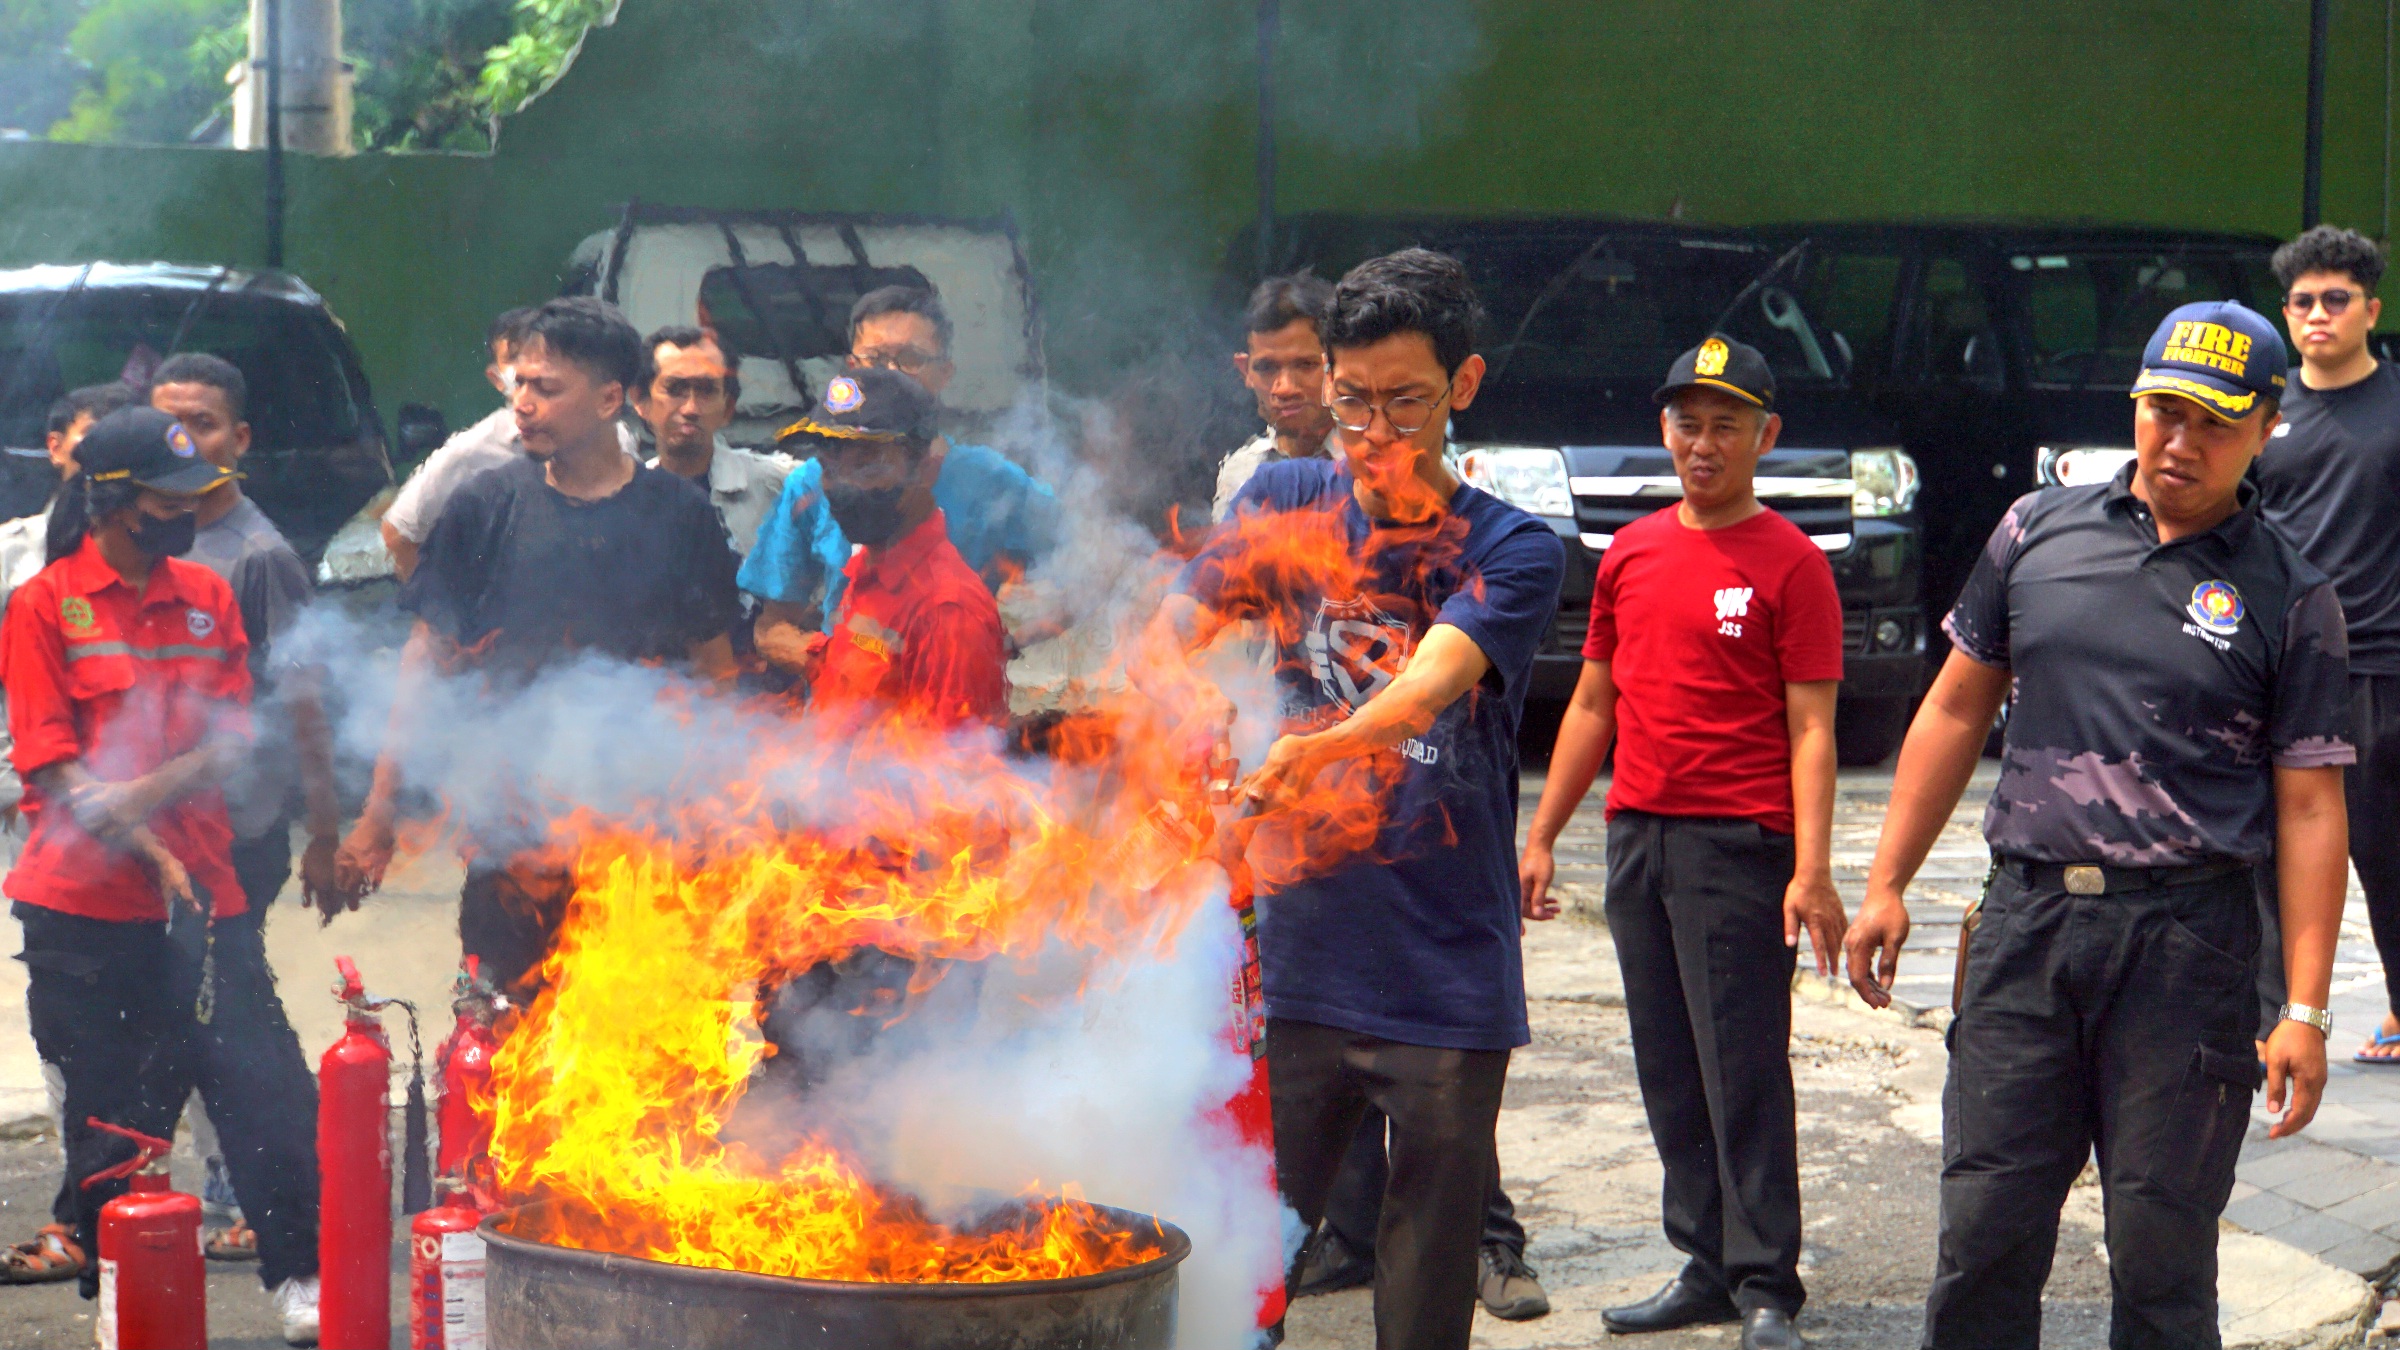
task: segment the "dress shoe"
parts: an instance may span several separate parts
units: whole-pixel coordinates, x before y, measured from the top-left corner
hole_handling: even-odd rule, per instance
[[[1699,1325],[1739,1322],[1742,1315],[1725,1293],[1700,1290],[1677,1277],[1646,1301],[1602,1311],[1602,1321],[1608,1330],[1618,1334],[1664,1331]]]
[[[1745,1319],[1740,1340],[1741,1350],[1804,1350],[1805,1343],[1795,1329],[1791,1315],[1772,1308],[1759,1308],[1750,1312]]]

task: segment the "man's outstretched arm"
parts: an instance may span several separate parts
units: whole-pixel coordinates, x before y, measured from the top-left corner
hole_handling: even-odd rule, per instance
[[[1519,862],[1523,918],[1542,922],[1556,917],[1561,907],[1548,891],[1555,877],[1554,843],[1590,789],[1615,735],[1617,694],[1610,662],[1586,659],[1576,689],[1563,716],[1541,794]]]
[[[1407,666],[1391,683],[1342,721],[1320,732],[1283,736],[1273,744],[1261,768],[1243,784],[1243,795],[1265,807],[1285,805],[1304,791],[1322,769],[1334,763],[1392,747],[1429,731],[1440,713],[1475,687],[1492,667],[1487,655],[1464,630],[1448,624],[1435,624],[1409,657]]]
[[[1901,748],[1890,801],[1858,920],[1849,930],[1844,948],[1853,987],[1871,1007],[1887,1007],[1899,956],[1910,926],[1903,895],[1965,791],[1993,722],[2009,691],[2010,670],[1982,664],[1954,649],[1924,699]]]

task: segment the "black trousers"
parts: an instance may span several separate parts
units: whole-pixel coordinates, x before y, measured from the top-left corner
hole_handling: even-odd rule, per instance
[[[2351,858],[2360,879],[2374,940],[2385,971],[2388,1009],[2400,1014],[2400,675],[2353,674],[2353,736],[2358,760],[2344,775]],[[2258,869],[2262,936],[2258,976],[2259,1040],[2270,1034],[2286,996],[2275,874],[2271,864]]]
[[[1389,1171],[1388,1123],[1380,1111],[1370,1107],[1362,1118],[1326,1202],[1324,1229],[1339,1237],[1348,1252],[1371,1260]],[[1502,1188],[1496,1154],[1491,1164],[1492,1182],[1484,1212],[1481,1243],[1505,1247],[1522,1258],[1527,1240],[1509,1197]]]
[[[1609,825],[1605,911],[1622,970],[1638,1078],[1655,1144],[1664,1168],[1663,1219],[1668,1241],[1689,1258],[1681,1277],[1698,1288],[1724,1291],[1746,1312],[1768,1307],[1796,1315],[1806,1298],[1797,1269],[1802,1239],[1794,1092],[1789,1061],[1791,981],[1797,955],[1783,940],[1782,903],[1794,868],[1794,841],[1747,820],[1676,818],[1624,810]]]
[[[12,908],[24,929],[30,1027],[41,1057],[58,1067],[65,1082],[64,1141],[77,1201],[76,1240],[94,1254],[98,1209],[127,1188],[122,1181],[83,1188],[82,1179],[133,1154],[131,1144],[86,1126],[91,1116],[168,1138],[195,1086],[218,1129],[228,1171],[258,1240],[261,1280],[270,1287],[317,1270],[316,1094],[306,1060],[279,1001],[263,950],[263,915],[247,915],[215,925],[215,1005],[211,1023],[199,1025],[162,925],[93,920],[19,903]],[[96,1268],[83,1281],[87,1298],[97,1293]]]
[[[1377,1350],[1463,1350],[1469,1343],[1476,1300],[1478,1235],[1491,1181],[1494,1133],[1506,1076],[1509,1052],[1444,1049],[1404,1044],[1325,1025],[1271,1018],[1266,1029],[1277,1175],[1284,1197],[1311,1231],[1324,1217],[1327,1197],[1364,1113],[1372,1107],[1390,1121],[1389,1172],[1376,1234],[1375,1322]]]
[[[2228,1197],[2259,1071],[2253,1045],[2252,975],[2259,945],[2254,891],[2247,873],[2185,886],[2085,897],[2033,886],[2004,865],[1987,889],[1981,923],[1971,940],[1964,998],[1949,1033],[1937,1273],[1928,1300],[1923,1344],[1931,1350],[2038,1346],[2041,1296],[2052,1264],[2061,1204],[2095,1147],[2101,1173],[2112,1291],[2111,1350],[2217,1348],[2217,1222]]]

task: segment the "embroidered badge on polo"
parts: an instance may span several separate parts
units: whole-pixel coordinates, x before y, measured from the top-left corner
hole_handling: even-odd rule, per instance
[[[92,629],[95,625],[94,612],[88,600],[81,596],[67,596],[60,601],[60,613],[63,624],[70,632],[79,633]]]
[[[197,607],[187,610],[187,627],[191,635],[196,638],[206,638],[216,629],[216,620],[209,614]]]
[[[2231,636],[2236,632],[2245,613],[2245,605],[2237,590],[2229,583],[2219,580],[2208,580],[2195,587],[2186,611],[2194,622],[2208,632],[2220,636]]]
[[[169,425],[165,433],[166,444],[171,453],[181,458],[192,458],[196,453],[196,446],[180,423],[176,422]]]
[[[856,409],[863,403],[863,392],[855,380],[846,376],[837,376],[827,383],[824,401],[824,406],[828,412],[836,414],[846,413]]]

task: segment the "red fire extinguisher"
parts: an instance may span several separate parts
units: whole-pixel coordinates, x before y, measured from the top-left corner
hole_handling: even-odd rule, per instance
[[[460,1181],[451,1177],[438,1206],[416,1215],[411,1224],[409,1302],[410,1350],[486,1350],[484,1281],[485,1243],[476,1230],[483,1216]]]
[[[437,1071],[440,1089],[438,1173],[446,1178],[472,1175],[479,1159],[488,1158],[491,1142],[491,1062],[499,1044],[493,1025],[508,1005],[505,997],[480,976],[478,956],[468,955],[456,980],[453,1008],[457,1019],[453,1032],[437,1049]],[[477,1199],[470,1191],[460,1198],[473,1204]]]
[[[389,1254],[393,1233],[389,1136],[391,1051],[378,1015],[388,1001],[369,997],[354,962],[341,956],[336,963],[342,982],[334,991],[347,1010],[345,1033],[321,1058],[317,1143],[320,1174],[320,1345],[326,1350],[390,1350]]]
[[[100,1281],[97,1335],[99,1350],[207,1350],[205,1268],[202,1252],[200,1200],[171,1190],[166,1160],[172,1143],[93,1118],[86,1122],[92,1128],[131,1140],[139,1150],[133,1158],[86,1177],[84,1187],[129,1177],[130,1190],[102,1206],[98,1229]]]
[[[1243,949],[1231,980],[1228,1037],[1233,1050],[1249,1059],[1250,1072],[1246,1081],[1219,1110],[1242,1142],[1265,1155],[1264,1182],[1271,1193],[1279,1189],[1274,1164],[1274,1139],[1265,1033],[1266,1019],[1255,906],[1255,879],[1246,859],[1248,832],[1241,824],[1255,813],[1257,802],[1245,800],[1229,812],[1221,810],[1237,798],[1238,765],[1228,742],[1221,739],[1207,767],[1210,803],[1219,807],[1218,857],[1229,878],[1228,899],[1238,921]],[[1259,1291],[1256,1325],[1265,1341],[1276,1344],[1287,1305],[1287,1291],[1281,1271]]]

